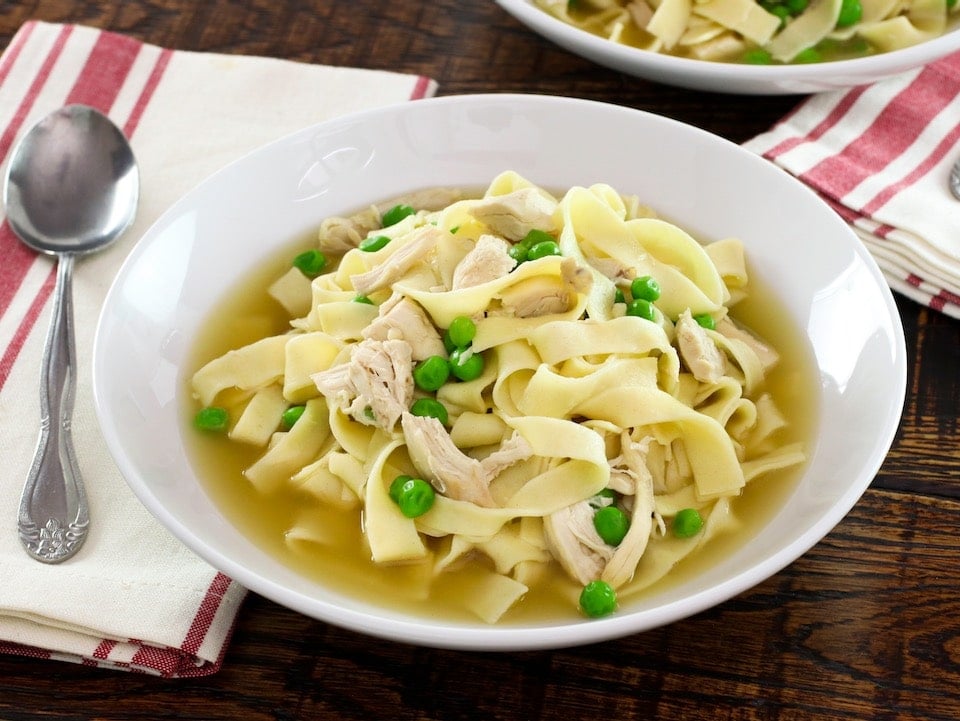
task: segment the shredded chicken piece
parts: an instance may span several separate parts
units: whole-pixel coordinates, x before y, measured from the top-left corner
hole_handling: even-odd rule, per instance
[[[478,239],[473,249],[469,251],[456,267],[453,275],[452,290],[476,286],[507,275],[516,265],[516,261],[508,254],[509,246],[507,242],[496,236],[488,234],[482,234]]]
[[[381,224],[380,213],[374,206],[346,218],[340,217],[331,217],[324,220],[321,224],[318,235],[318,246],[321,251],[333,254],[341,254],[358,246],[360,242],[372,230],[379,228]]]
[[[653,478],[646,464],[646,452],[653,437],[647,437],[638,442],[632,440],[625,431],[622,435],[622,449],[620,459],[633,479],[631,524],[627,533],[605,565],[601,578],[616,589],[631,580],[637,565],[647,546],[653,529],[655,507]]]
[[[566,312],[576,304],[577,294],[587,292],[593,279],[588,271],[579,266],[573,258],[564,258],[561,264],[561,277],[541,276],[533,276],[503,291],[501,295],[501,303],[506,311],[517,317],[538,317],[546,315]]]
[[[380,306],[378,316],[362,332],[363,338],[379,340],[398,339],[406,341],[411,347],[412,359],[419,361],[434,355],[445,355],[446,351],[441,336],[422,307],[414,301],[399,294],[395,294]]]
[[[679,318],[676,325],[676,334],[678,349],[681,357],[689,370],[698,381],[706,383],[715,383],[724,375],[726,362],[726,358],[706,332],[692,317],[688,308]]]
[[[498,234],[512,241],[520,241],[529,231],[534,229],[552,232],[557,228],[553,217],[557,207],[557,202],[546,195],[538,188],[523,188],[507,194],[485,198],[477,202],[471,209],[471,214],[479,221],[485,224]]]
[[[349,217],[331,217],[324,220],[321,224],[318,235],[318,246],[321,251],[338,255],[358,246],[361,241],[372,231],[382,227],[382,213],[399,204],[405,204],[419,210],[433,211],[442,209],[461,199],[464,195],[460,189],[442,187],[419,190],[367,208]]]
[[[417,229],[415,237],[409,240],[400,248],[381,263],[365,273],[351,275],[351,281],[355,290],[361,294],[367,294],[391,285],[398,280],[409,270],[426,256],[447,233],[432,225],[426,225]]]
[[[613,548],[604,542],[595,529],[593,522],[595,510],[587,501],[582,501],[561,509],[544,517],[544,534],[551,552],[569,576],[584,585],[591,581],[599,579],[608,560],[613,555]]]
[[[613,258],[590,257],[586,257],[587,262],[600,273],[609,279],[615,282],[633,278],[636,274],[630,267]]]
[[[375,424],[388,430],[392,429],[409,406],[413,398],[412,357],[410,346],[405,340],[383,340],[367,339],[353,346],[348,362],[311,376],[318,389],[331,403],[363,424]]]
[[[779,355],[777,351],[762,341],[749,331],[736,325],[729,317],[725,317],[717,323],[716,330],[726,337],[742,341],[755,352],[766,373],[779,362]]]
[[[411,459],[418,471],[430,480],[439,491],[451,499],[471,502],[479,506],[495,507],[496,503],[490,493],[489,486],[493,479],[504,469],[531,456],[532,450],[527,442],[517,433],[503,443],[499,449],[482,460],[471,458],[458,449],[439,420],[404,412],[400,420]]]
[[[653,15],[653,11],[650,6],[643,0],[635,0],[627,5],[627,8],[633,21],[638,28],[645,30]]]

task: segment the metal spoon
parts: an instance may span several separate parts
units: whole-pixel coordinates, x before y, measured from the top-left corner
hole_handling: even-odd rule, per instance
[[[59,109],[35,124],[12,151],[3,190],[8,223],[19,238],[32,249],[59,257],[52,317],[42,362],[40,394],[41,430],[37,448],[20,501],[18,524],[20,540],[29,555],[44,563],[59,563],[74,555],[86,539],[89,523],[87,500],[72,443],[71,426],[75,386],[75,350],[72,301],[72,269],[75,257],[104,247],[116,239],[133,221],[139,197],[139,176],[133,153],[123,133],[103,114],[87,106],[73,105]]]

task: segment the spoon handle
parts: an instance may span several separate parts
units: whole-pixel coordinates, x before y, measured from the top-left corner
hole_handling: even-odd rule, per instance
[[[21,542],[28,554],[43,563],[58,563],[74,556],[86,538],[89,522],[87,501],[72,443],[71,425],[75,388],[75,350],[72,299],[72,278],[73,254],[59,254],[51,324],[47,336],[41,370],[40,401],[41,431],[36,451],[20,501],[18,527]]]

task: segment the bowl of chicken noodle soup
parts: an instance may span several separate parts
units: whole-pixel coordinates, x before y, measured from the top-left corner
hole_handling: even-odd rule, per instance
[[[680,0],[496,0],[501,7],[531,29],[567,49],[602,65],[647,79],[691,88],[730,93],[765,94],[813,93],[871,83],[906,72],[960,50],[960,8],[954,0]]]
[[[805,187],[744,150],[700,130],[642,112],[578,100],[508,95],[444,98],[396,106],[332,121],[284,138],[227,167],[175,204],[140,241],[117,278],[103,309],[94,352],[95,399],[107,444],[137,497],[182,541],[211,564],[257,592],[318,619],[387,638],[452,648],[525,649],[593,642],[669,623],[730,598],[792,562],[832,529],[862,494],[885,456],[898,422],[905,386],[903,336],[889,292],[872,261],[843,223]]]

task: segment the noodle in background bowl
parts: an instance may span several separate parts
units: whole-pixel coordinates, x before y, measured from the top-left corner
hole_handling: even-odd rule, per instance
[[[760,158],[712,134],[651,114],[602,103],[531,95],[467,95],[406,103],[326,122],[281,139],[224,168],[171,207],[143,236],[119,273],[105,301],[95,340],[93,370],[96,409],[107,444],[131,489],[164,526],[201,557],[252,590],[290,608],[332,624],[399,641],[447,648],[509,650],[570,646],[622,636],[670,623],[720,603],[770,577],[812,547],[842,519],[870,484],[892,442],[904,400],[906,373],[903,333],[892,297],[873,261],[846,225],[805,186]],[[611,617],[492,626],[417,617],[335,592],[294,572],[240,534],[208,496],[186,454],[183,402],[192,370],[186,364],[200,326],[219,298],[250,270],[295,239],[311,236],[322,219],[417,189],[439,185],[480,188],[506,167],[549,189],[604,182],[643,201],[705,241],[733,235],[743,240],[751,272],[778,293],[792,326],[808,335],[821,395],[809,465],[783,505],[752,539],[699,574],[627,603]]]
[[[502,8],[532,30],[569,51],[609,68],[652,81],[693,89],[735,94],[803,94],[835,90],[875,82],[922,66],[960,50],[960,29],[954,28],[942,35],[910,47],[866,57],[822,63],[781,65],[757,65],[714,62],[666,55],[616,43],[570,25],[534,5],[533,0],[495,0]]]

